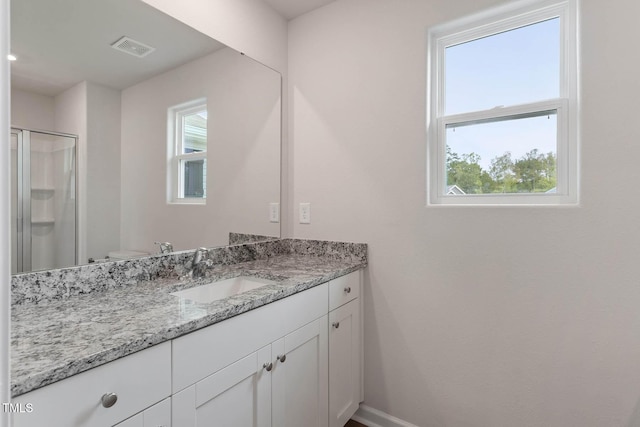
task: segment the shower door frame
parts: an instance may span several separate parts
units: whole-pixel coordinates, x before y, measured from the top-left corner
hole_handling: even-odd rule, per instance
[[[78,135],[35,129],[29,129],[11,125],[11,134],[17,135],[17,145],[16,149],[17,159],[16,171],[17,177],[16,223],[11,225],[16,228],[16,249],[17,263],[16,274],[32,272],[32,264],[31,201],[31,133],[38,133],[47,135],[71,138],[75,141],[73,149],[74,161],[74,180],[75,208],[74,231],[74,265],[78,265],[79,228],[78,221],[79,208],[78,191]],[[29,161],[25,162],[26,157]]]

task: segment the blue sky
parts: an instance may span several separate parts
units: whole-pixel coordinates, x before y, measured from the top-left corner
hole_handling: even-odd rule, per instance
[[[445,97],[445,115],[490,109],[500,106],[508,106],[550,99],[559,97],[559,42],[560,38],[559,19],[555,18],[535,24],[447,48],[446,53]],[[537,147],[542,152],[556,151],[556,117],[552,115],[525,119],[466,126],[447,131],[447,143],[457,154],[475,153],[481,156],[481,165],[487,170],[492,159],[509,151],[514,159]]]

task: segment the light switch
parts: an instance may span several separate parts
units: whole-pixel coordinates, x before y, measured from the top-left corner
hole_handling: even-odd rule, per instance
[[[310,224],[311,222],[311,218],[310,203],[300,203],[299,208],[299,222],[302,224]]]

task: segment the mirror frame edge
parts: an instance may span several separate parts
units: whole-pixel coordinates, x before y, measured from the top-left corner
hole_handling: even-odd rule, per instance
[[[10,159],[9,146],[7,142],[0,151],[0,161],[4,166],[5,173],[0,177],[0,222],[1,226],[0,233],[0,252],[9,255],[0,257],[0,403],[10,402],[10,278],[10,254],[9,250],[10,232],[10,217],[9,212],[10,182],[9,169]],[[2,141],[8,141],[10,133],[10,66],[7,56],[10,51],[10,19],[9,0],[0,0],[0,121],[0,131],[4,136]],[[9,425],[9,411],[1,410],[0,415],[0,426]]]

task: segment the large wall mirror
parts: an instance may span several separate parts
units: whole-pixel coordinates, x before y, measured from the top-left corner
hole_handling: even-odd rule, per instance
[[[281,110],[281,76],[275,71],[214,40],[138,0],[12,0],[11,5],[11,51],[18,59],[11,64],[12,168],[12,246],[13,272],[49,269],[90,262],[159,252],[156,242],[171,242],[174,250],[229,244],[229,233],[279,237]]]

